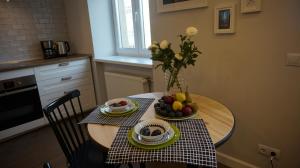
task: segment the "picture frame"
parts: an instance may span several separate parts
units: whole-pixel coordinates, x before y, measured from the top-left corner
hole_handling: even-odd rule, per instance
[[[158,13],[168,12],[184,10],[191,9],[199,8],[203,7],[207,7],[208,5],[208,0],[156,0],[157,10]]]
[[[262,4],[261,0],[241,0],[241,13],[247,13],[260,12],[261,10],[261,4]]]
[[[227,3],[225,4],[221,4],[216,6],[214,12],[214,33],[217,34],[226,34],[235,33],[235,6],[237,6],[233,3]]]

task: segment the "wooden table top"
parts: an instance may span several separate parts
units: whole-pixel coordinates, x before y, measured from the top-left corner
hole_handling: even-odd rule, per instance
[[[228,140],[231,135],[233,131],[235,122],[234,117],[231,111],[227,107],[216,101],[210,98],[194,94],[191,94],[192,101],[198,103],[199,109],[196,117],[203,119],[205,123],[212,140],[216,147]],[[102,147],[110,148],[119,128],[118,126],[103,125],[97,124],[87,124],[88,131],[93,140],[100,144]],[[142,94],[131,96],[133,97],[150,98],[154,98],[156,99],[150,106],[141,119],[142,120],[148,119],[155,118],[154,104],[162,97],[163,93],[145,93],[147,94]]]

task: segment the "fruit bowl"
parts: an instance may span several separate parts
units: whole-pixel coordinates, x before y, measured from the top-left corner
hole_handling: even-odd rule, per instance
[[[171,127],[169,123],[165,121],[157,119],[152,119],[148,120],[145,120],[139,123],[134,127],[134,131],[142,140],[147,141],[153,142],[154,141],[158,141],[160,140],[168,134]]]
[[[183,93],[179,92],[174,95],[168,96],[164,96],[160,99],[157,101],[159,102],[154,105],[155,109],[156,115],[160,118],[168,120],[182,120],[191,118],[196,115],[198,108],[196,103],[193,103],[191,98],[190,98],[188,93]]]
[[[117,98],[115,99],[110,100],[106,102],[105,101],[105,105],[109,107],[113,112],[121,112],[126,111],[126,109],[131,102],[131,100],[126,98]]]

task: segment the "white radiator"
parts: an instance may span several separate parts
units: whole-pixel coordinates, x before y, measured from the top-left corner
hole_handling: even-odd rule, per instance
[[[107,98],[110,99],[121,97],[124,97],[137,94],[150,92],[150,90],[149,83],[147,79],[143,77],[134,76],[125,74],[116,73],[108,72],[104,72],[107,95]]]

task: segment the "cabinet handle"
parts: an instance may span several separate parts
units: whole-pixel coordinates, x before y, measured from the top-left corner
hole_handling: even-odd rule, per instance
[[[57,65],[61,67],[62,66],[68,66],[69,64],[69,62],[64,62],[66,63],[60,63]]]
[[[65,81],[73,79],[72,78],[72,76],[68,76],[70,77],[63,77],[62,76],[61,81]]]

